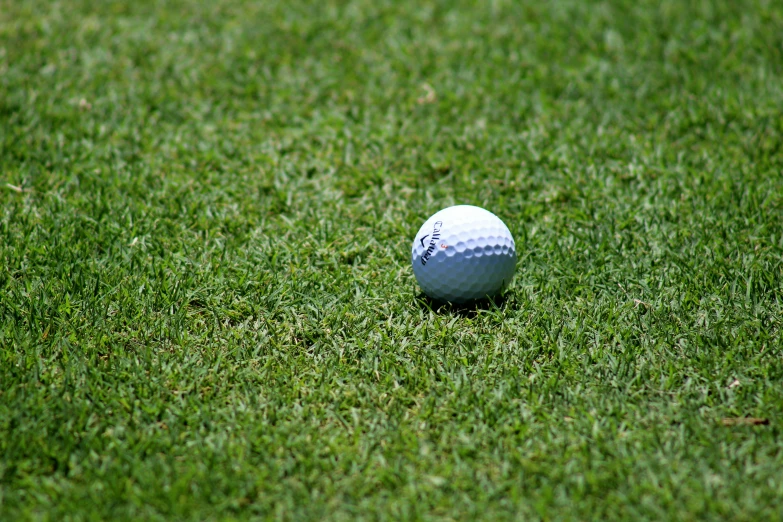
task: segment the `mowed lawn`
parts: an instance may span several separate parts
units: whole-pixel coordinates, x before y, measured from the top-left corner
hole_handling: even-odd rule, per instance
[[[0,0],[0,520],[76,520],[141,519],[397,520],[782,519],[783,511],[783,3],[771,1],[391,1],[168,1]],[[441,306],[423,298],[408,260],[413,236],[429,214],[457,202],[482,206],[501,216],[515,236],[519,261],[514,281],[503,299],[466,307]]]

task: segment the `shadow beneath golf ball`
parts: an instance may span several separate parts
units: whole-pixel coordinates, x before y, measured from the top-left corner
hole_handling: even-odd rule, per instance
[[[436,313],[449,313],[464,317],[473,317],[482,311],[503,308],[509,300],[506,294],[493,297],[470,301],[465,303],[458,304],[434,299],[421,292],[415,298],[416,303],[420,308],[430,310]]]

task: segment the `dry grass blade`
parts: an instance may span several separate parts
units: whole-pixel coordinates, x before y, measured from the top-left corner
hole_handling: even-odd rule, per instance
[[[726,418],[722,419],[721,424],[725,426],[750,425],[769,425],[770,423],[769,419],[765,418],[742,417],[738,418]]]
[[[24,193],[29,192],[29,190],[12,184],[10,183],[6,183],[6,187],[11,190],[18,193]]]

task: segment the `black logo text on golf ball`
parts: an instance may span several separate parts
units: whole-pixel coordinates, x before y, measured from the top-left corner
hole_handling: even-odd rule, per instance
[[[427,248],[421,258],[421,264],[425,266],[427,262],[436,248],[436,244],[440,236],[441,227],[444,224],[440,221],[436,221],[433,226],[433,231]],[[421,238],[422,247],[424,245],[424,240],[429,234]]]

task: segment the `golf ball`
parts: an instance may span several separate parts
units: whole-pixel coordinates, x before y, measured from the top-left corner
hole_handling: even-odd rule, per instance
[[[468,205],[459,205],[446,208],[434,214],[422,226],[414,238],[412,249],[412,265],[415,276],[424,293],[436,300],[462,303],[496,295],[510,283],[516,267],[515,243],[509,230],[500,218],[485,209]]]

